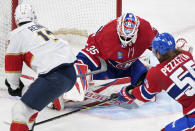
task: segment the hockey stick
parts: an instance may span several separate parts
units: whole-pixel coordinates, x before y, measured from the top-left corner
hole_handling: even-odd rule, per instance
[[[77,104],[81,106],[85,106],[93,104],[98,102],[101,101],[105,100],[109,98],[109,96],[101,94],[99,93],[102,91],[103,91],[108,88],[112,86],[121,85],[125,85],[130,83],[130,79],[129,77],[126,77],[122,78],[113,79],[101,80],[93,80],[91,84],[89,85],[93,86],[93,91],[91,91],[87,90],[85,94],[85,99],[83,103],[81,102],[76,102],[75,105]],[[138,108],[138,105],[134,103],[130,104],[123,103],[115,101],[110,102],[106,103],[106,105],[113,105],[128,109],[133,109]],[[30,80],[35,80],[35,78],[31,76],[23,75],[21,76],[24,78]],[[71,106],[74,104],[70,104],[73,102],[71,101],[65,106]],[[86,99],[90,99],[94,101],[91,102],[89,102],[91,101]],[[52,107],[47,107],[50,108]]]
[[[92,100],[96,100],[92,103],[102,101],[107,99],[110,97],[105,95],[104,95],[97,93],[96,93],[92,91],[87,91],[85,94],[85,98],[91,99]],[[135,102],[133,102],[130,104],[124,103],[126,102],[112,101],[108,101],[110,102],[106,102],[105,105],[109,105],[107,106],[112,105],[117,106],[128,109],[135,109],[139,107]],[[88,105],[93,104],[91,103],[87,103],[89,104],[85,104]],[[117,93],[116,94],[117,96]]]
[[[106,103],[116,99],[117,97],[117,95],[111,95],[109,99],[104,100],[98,103],[96,103],[90,106],[85,106],[76,110],[63,114],[49,119],[38,122],[33,125],[35,126],[49,122],[60,118],[66,116],[76,113],[82,111],[90,109],[94,107],[100,106],[105,104]]]
[[[63,117],[66,116],[73,114],[78,112],[87,110],[92,108],[95,107],[103,105],[106,103],[116,99],[117,97],[117,95],[113,94],[115,95],[111,95],[109,99],[104,100],[98,103],[96,103],[90,106],[85,106],[76,110],[63,114],[55,117],[44,120],[36,123],[35,122],[31,130],[28,131],[33,131],[35,126],[39,125],[52,121]],[[10,125],[11,123],[5,121],[4,124],[6,124]]]

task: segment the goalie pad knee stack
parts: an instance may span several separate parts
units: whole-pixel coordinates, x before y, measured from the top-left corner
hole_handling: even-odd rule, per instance
[[[75,84],[71,90],[65,93],[64,92],[63,98],[66,100],[79,101],[83,101],[85,96],[85,91],[87,90],[88,86],[88,77],[90,76],[84,76],[80,77],[77,77],[77,79],[75,83]],[[75,63],[74,67],[75,67],[76,74],[78,75],[83,74],[88,72],[88,66],[84,64],[81,64]]]

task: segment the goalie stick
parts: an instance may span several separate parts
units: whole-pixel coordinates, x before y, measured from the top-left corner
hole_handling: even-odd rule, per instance
[[[66,116],[76,113],[82,111],[90,109],[94,107],[100,106],[105,104],[106,103],[116,99],[117,97],[116,93],[115,95],[114,93],[113,95],[111,95],[109,99],[104,100],[98,103],[96,103],[90,106],[85,106],[76,110],[70,112],[57,116],[56,116],[52,118],[47,119],[36,123],[34,123],[32,130],[29,131],[33,131],[35,126],[49,122],[60,118]]]
[[[96,101],[93,102],[97,102],[96,103],[103,100],[109,99],[109,96],[104,95],[97,93],[96,93],[92,91],[87,91],[85,94],[85,98],[91,99]],[[130,103],[132,104],[123,103],[125,102],[113,101],[108,101],[110,102],[106,102],[105,105],[109,105],[107,106],[112,105],[122,107],[128,109],[135,109],[139,107],[135,102]],[[90,103],[86,104],[88,105],[92,104]]]
[[[115,100],[117,97],[116,93],[115,96],[110,96],[110,97],[105,95],[99,94],[92,91],[88,91],[85,93],[85,97],[89,99],[96,100],[92,103],[89,103],[85,105],[83,105],[83,107],[74,111],[68,113],[62,114],[64,115],[62,116],[66,116],[70,114],[73,114],[73,112],[78,112],[77,110],[81,111],[84,110],[89,109],[93,107],[104,105],[113,105],[125,108],[129,109],[134,109],[138,108],[138,105],[137,104],[133,102],[130,104],[128,104],[121,102],[115,101]],[[3,123],[7,125],[11,125],[11,122],[9,121],[4,121]],[[54,120],[56,118],[49,118],[53,120],[45,120],[43,120],[48,122]],[[46,123],[42,121],[43,122],[39,122],[36,124],[34,125],[38,125],[44,123]],[[58,115],[59,119],[61,117],[62,117],[60,114],[60,117]],[[124,104],[125,104],[127,106],[125,107]],[[57,117],[56,119],[58,119]],[[31,131],[33,131],[32,129]],[[112,98],[114,99],[111,99]]]
[[[85,96],[85,100],[81,102],[70,101],[72,100],[64,102],[63,109],[64,107],[66,108],[70,108],[74,107],[75,108],[79,108],[83,106],[89,106],[95,103],[97,103],[101,101],[109,99],[109,96],[94,92],[95,91],[86,91]],[[128,104],[124,102],[120,102],[116,100],[110,102],[108,102],[103,105],[103,106],[107,107],[105,106],[114,106],[121,107],[127,109],[135,109],[139,107],[136,103],[132,102],[131,104]],[[47,107],[51,109],[55,109],[55,108],[51,102]]]

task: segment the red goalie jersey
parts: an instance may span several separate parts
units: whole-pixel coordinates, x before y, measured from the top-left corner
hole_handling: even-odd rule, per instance
[[[118,69],[125,69],[129,68],[131,64],[137,60],[138,58],[146,49],[151,48],[151,44],[153,39],[156,35],[158,31],[151,27],[150,23],[143,19],[139,17],[138,17],[140,24],[138,29],[139,31],[138,32],[137,39],[134,44],[125,48],[121,47],[120,41],[117,32],[117,19],[113,20],[104,26],[101,27],[96,33],[89,36],[87,44],[88,44],[77,56],[77,58],[81,60],[86,64],[88,65],[91,70],[95,70],[99,65],[100,63],[98,57],[99,56],[112,66]]]
[[[182,105],[184,115],[193,114],[194,114],[195,110],[195,94],[194,96],[195,90],[195,63],[191,54],[188,52],[183,51],[183,52],[179,54],[170,60],[167,60],[163,62],[155,67],[151,68],[148,73],[145,81],[143,85],[136,87],[132,92],[132,93],[137,99],[142,101],[145,102],[149,101],[154,96],[158,93],[164,90],[174,99]]]

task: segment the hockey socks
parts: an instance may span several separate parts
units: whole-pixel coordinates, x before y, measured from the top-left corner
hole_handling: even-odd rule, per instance
[[[10,131],[29,131],[29,129],[27,125],[26,124],[26,123],[19,122],[15,121],[13,121],[10,128]]]

